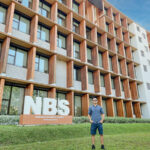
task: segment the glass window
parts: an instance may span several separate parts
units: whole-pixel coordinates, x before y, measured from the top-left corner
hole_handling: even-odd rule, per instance
[[[112,77],[111,79],[111,83],[112,89],[115,89],[114,79]]]
[[[50,33],[49,29],[46,28],[40,25],[38,25],[37,38],[43,41],[49,42],[50,40]]]
[[[60,2],[66,5],[66,0],[57,0]]]
[[[124,91],[123,82],[121,79],[121,91]]]
[[[124,101],[123,106],[123,108],[125,116],[126,117],[127,116],[126,107],[126,103]]]
[[[88,83],[90,84],[94,84],[93,77],[93,72],[89,71],[88,72]]]
[[[112,62],[112,58],[113,57],[109,56],[109,63],[110,71],[113,71]]]
[[[39,4],[39,13],[43,16],[49,18],[50,18],[50,5],[44,3],[40,1]]]
[[[98,44],[101,45],[101,36],[102,36],[99,32],[97,35]]]
[[[78,67],[74,67],[74,80],[81,81],[81,69]]]
[[[0,23],[4,24],[6,19],[6,9],[1,6],[0,7]]]
[[[106,8],[104,8],[104,14],[107,15],[108,9]]]
[[[14,14],[13,23],[13,28],[22,32],[25,33],[29,34],[30,26],[30,21],[27,19],[17,14]]]
[[[86,38],[90,40],[91,40],[91,29],[88,27],[86,27]]]
[[[80,43],[74,41],[73,45],[74,53],[74,58],[79,59],[80,59]]]
[[[58,15],[57,22],[58,24],[65,27],[66,25],[66,13],[65,15],[62,11],[58,11]]]
[[[80,32],[79,28],[79,24],[80,24],[77,20],[73,19],[73,32],[77,33],[78,35]]]
[[[82,100],[81,96],[75,96],[74,99],[74,115],[77,116],[81,116],[82,114],[82,109],[81,98]]]
[[[106,31],[109,32],[109,25],[110,24],[106,23]]]
[[[103,53],[99,52],[99,66],[102,67],[103,67],[103,65],[102,54]]]
[[[92,63],[92,49],[88,47],[87,48],[87,59],[88,63]]]
[[[19,2],[23,5],[29,8],[32,8],[32,0],[18,0],[18,2]]]
[[[93,97],[89,97],[89,106],[92,106],[93,105],[93,101],[92,103],[93,100]]]
[[[35,70],[40,72],[47,73],[48,73],[48,58],[43,57],[39,55],[36,55],[35,64]]]
[[[113,101],[114,109],[114,115],[117,116],[117,102],[115,101]]]
[[[0,42],[0,56],[1,58],[1,53],[2,45]]]
[[[107,116],[107,109],[106,104],[106,100],[102,100],[102,107],[104,111],[105,116]]]
[[[34,89],[33,93],[33,97],[35,100],[36,97],[40,97],[44,98],[48,97],[48,92],[44,90]]]
[[[119,68],[117,69],[119,69],[119,73],[122,74],[121,64],[121,60],[119,60],[118,63]]]
[[[108,37],[107,40],[108,50],[111,50],[111,44],[110,43],[111,41]]]
[[[73,1],[73,11],[76,11],[74,12],[79,13],[79,4],[74,0]]]
[[[102,75],[100,75],[101,87],[105,87],[104,75],[100,74]]]
[[[27,52],[18,48],[14,47],[11,46],[9,50],[8,57],[8,64],[16,65],[17,66],[22,67],[26,67],[27,65]]]
[[[61,48],[66,49],[66,37],[60,34],[58,34],[57,45],[60,49]]]
[[[22,111],[24,96],[24,88],[12,86],[7,86],[7,84],[4,88],[3,98],[2,103],[1,115],[19,115],[23,112]]]

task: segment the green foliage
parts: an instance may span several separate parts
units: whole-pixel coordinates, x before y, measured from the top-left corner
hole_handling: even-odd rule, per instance
[[[19,122],[19,116],[15,115],[15,116],[4,115],[0,115],[0,125],[17,125]]]

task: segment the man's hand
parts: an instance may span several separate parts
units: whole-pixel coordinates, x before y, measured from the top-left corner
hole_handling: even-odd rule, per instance
[[[103,123],[103,120],[100,120],[100,123]]]
[[[90,123],[94,123],[93,122],[90,118]]]

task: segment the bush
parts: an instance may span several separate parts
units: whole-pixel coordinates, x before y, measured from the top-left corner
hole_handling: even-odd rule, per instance
[[[140,119],[136,118],[130,118],[116,117],[105,117],[104,123],[150,123],[150,119],[142,119],[138,118]],[[89,121],[88,117],[74,117],[73,119],[73,123],[82,123],[89,122]]]
[[[115,117],[105,117],[104,123],[150,123],[150,119],[143,119],[131,118]],[[0,118],[0,125],[17,125],[19,124],[19,120],[20,116],[13,116],[5,115],[1,115]],[[73,117],[73,123],[76,124],[84,123],[88,123],[89,121],[88,117],[83,116],[81,117]]]
[[[0,115],[0,125],[18,125],[19,123],[19,116],[14,115],[16,116],[2,115]]]

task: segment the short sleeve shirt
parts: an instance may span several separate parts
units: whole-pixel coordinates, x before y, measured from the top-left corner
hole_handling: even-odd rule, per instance
[[[93,122],[96,123],[100,122],[101,118],[101,114],[104,114],[103,108],[101,106],[97,105],[95,106],[93,105],[89,107],[88,114],[90,115]]]

